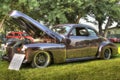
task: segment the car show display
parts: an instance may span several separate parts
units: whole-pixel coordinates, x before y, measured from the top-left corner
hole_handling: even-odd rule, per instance
[[[31,63],[32,67],[46,67],[54,63],[62,63],[74,60],[75,59],[83,58],[88,57],[92,57],[106,59],[106,60],[111,58],[112,57],[116,54],[117,54],[117,49],[116,45],[112,43],[108,40],[105,38],[99,36],[96,30],[92,27],[88,25],[82,24],[60,24],[55,26],[51,29],[41,24],[37,21],[33,19],[25,14],[19,11],[14,10],[9,15],[11,19],[12,20],[19,25],[19,27],[26,31],[26,33],[32,36],[32,37],[36,37],[39,38],[39,41],[31,43],[25,43],[17,44],[17,41],[10,42],[6,47],[6,56],[7,56],[9,61],[11,61],[15,53],[20,54],[25,54],[25,59],[24,57],[23,63]]]

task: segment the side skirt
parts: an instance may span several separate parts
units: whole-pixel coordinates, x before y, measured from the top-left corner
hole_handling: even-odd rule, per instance
[[[77,58],[72,58],[66,59],[66,61],[67,63],[72,62],[85,61],[93,60],[97,59],[95,56],[93,57],[89,57]]]

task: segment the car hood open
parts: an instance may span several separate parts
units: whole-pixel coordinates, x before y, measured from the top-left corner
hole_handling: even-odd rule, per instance
[[[20,25],[20,27],[26,31],[29,35],[36,36],[40,36],[40,33],[43,32],[44,32],[51,37],[59,41],[60,42],[61,42],[63,38],[61,37],[63,36],[61,36],[57,33],[54,32],[47,27],[41,24],[37,21],[33,19],[25,14],[19,11],[15,10],[13,10],[10,14],[9,16],[19,25]]]

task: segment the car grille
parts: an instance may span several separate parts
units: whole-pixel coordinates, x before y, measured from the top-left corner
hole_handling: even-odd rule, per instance
[[[10,62],[14,54],[12,53],[14,53],[12,48],[11,47],[7,47],[6,50],[6,52],[8,56],[8,59]]]

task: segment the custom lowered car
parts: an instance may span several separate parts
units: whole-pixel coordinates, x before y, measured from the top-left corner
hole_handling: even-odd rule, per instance
[[[21,54],[25,54],[25,57],[24,62],[31,63],[33,67],[45,67],[51,64],[52,63],[62,63],[76,59],[78,59],[88,57],[92,57],[106,59],[110,59],[113,55],[117,53],[117,48],[114,44],[110,42],[106,39],[102,37],[99,37],[95,29],[90,26],[83,24],[64,24],[58,25],[51,29],[47,28],[49,27],[44,26],[35,20],[28,16],[18,11],[14,10],[10,15],[10,16],[21,28],[25,30],[28,34],[33,36],[39,38],[39,41],[33,43],[16,46],[17,48],[21,48],[18,51],[14,52],[14,44],[8,45],[6,49],[7,50],[7,54],[9,54],[8,59],[11,60],[13,56],[13,54],[17,53]]]

